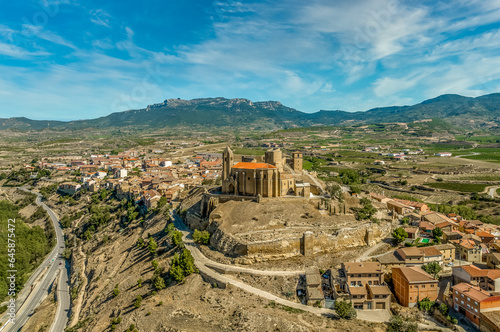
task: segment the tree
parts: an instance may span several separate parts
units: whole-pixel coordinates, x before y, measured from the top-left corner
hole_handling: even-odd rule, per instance
[[[157,261],[155,260],[153,260],[152,263],[152,265],[155,271],[157,270],[159,265]]]
[[[408,236],[407,232],[401,227],[397,228],[392,232],[392,234],[394,244],[398,244],[404,241]]]
[[[168,202],[167,198],[163,196],[159,199],[159,200],[157,204],[157,210],[159,210],[163,208]]]
[[[174,231],[175,231],[175,227],[173,223],[168,223],[165,229],[165,234],[166,232],[167,236],[171,237],[172,236]]]
[[[171,278],[172,277],[175,281],[179,282],[182,282],[184,279],[185,278],[181,267],[177,265],[171,267],[169,273]]]
[[[140,295],[138,295],[135,302],[134,306],[135,308],[139,308],[141,306],[142,300],[142,296]]]
[[[417,303],[420,310],[429,312],[434,305],[435,302],[430,300],[428,297],[426,297]]]
[[[334,182],[329,182],[326,187],[325,189],[328,194],[333,198],[341,199],[342,195],[342,187],[338,184]]]
[[[161,290],[167,287],[166,286],[164,278],[160,275],[155,275],[153,279],[153,284],[156,290]]]
[[[195,230],[193,234],[193,238],[195,242],[203,244],[208,244],[210,239],[210,235],[208,231],[204,230],[205,231],[200,231],[196,229]]]
[[[357,314],[355,309],[352,307],[352,303],[348,302],[344,300],[336,300],[335,303],[334,309],[339,317],[345,319],[352,319],[356,318]]]
[[[172,235],[172,239],[173,243],[175,246],[179,247],[183,246],[180,244],[183,243],[182,238],[182,232],[178,231],[174,231]]]
[[[422,266],[422,269],[433,276],[436,279],[438,275],[442,268],[441,267],[438,262],[432,262]]]
[[[436,227],[432,230],[432,234],[435,239],[438,239],[442,237],[443,233],[443,232],[440,227]]]
[[[137,281],[137,285],[139,288],[142,287],[142,282],[143,282],[142,278],[139,278]]]
[[[116,284],[113,290],[113,296],[116,297],[119,295],[120,291],[118,287],[118,284]]]
[[[445,317],[448,314],[449,308],[447,304],[443,303],[442,302],[439,306],[439,310]]]
[[[156,256],[156,251],[158,247],[157,243],[156,242],[153,237],[150,237],[149,239],[149,243],[148,248],[149,251],[152,255]]]

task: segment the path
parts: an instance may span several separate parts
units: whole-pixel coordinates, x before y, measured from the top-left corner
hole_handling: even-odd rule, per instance
[[[380,240],[382,241],[378,243],[362,253],[356,260],[356,262],[360,262],[365,261],[373,257],[369,257],[369,255],[377,250],[387,243],[383,241],[385,240]],[[387,253],[384,253],[379,256],[385,254]],[[389,239],[388,237],[386,240]],[[375,255],[378,256],[380,255]]]
[[[471,152],[470,154],[462,155],[454,156],[455,158],[459,158],[478,155],[481,153],[475,152]]]
[[[499,190],[500,186],[491,186],[493,187],[488,187],[487,186],[486,191],[490,197],[494,198],[498,196],[497,194],[497,190],[498,188]]]
[[[192,238],[192,233],[177,214],[173,214],[174,222],[176,228],[183,233],[183,240],[187,248],[191,253],[195,261],[195,265],[201,273],[230,287],[234,286],[256,295],[277,303],[283,305],[309,312],[318,315],[334,315],[334,311],[328,309],[309,306],[287,300],[270,293],[254,287],[240,281],[229,278],[209,268],[209,265],[216,264],[221,264],[212,261],[205,257],[197,247]],[[359,319],[377,322],[384,322],[390,320],[390,313],[386,310],[370,310],[374,313],[366,313],[361,310],[357,312]],[[259,271],[259,273],[275,273],[281,271],[265,271],[243,268],[247,273]],[[226,264],[224,268],[236,268]]]
[[[57,296],[58,306],[53,324],[50,332],[56,332],[63,331],[68,320],[69,315],[70,301],[68,277],[69,264],[62,258],[61,258],[65,248],[63,232],[58,219],[54,212],[43,203],[41,201],[41,195],[37,193],[33,193],[37,195],[36,204],[43,207],[49,215],[54,226],[57,240],[57,244],[53,250],[36,270],[25,284],[22,292],[29,293],[26,299],[19,308],[17,303],[19,299],[16,301],[17,309],[15,323],[13,324],[7,322],[0,330],[8,332],[20,330],[31,316],[36,308],[48,294],[48,290],[58,273],[61,273],[58,285]],[[31,292],[29,292],[35,281],[46,267],[48,271],[42,279]],[[18,188],[27,192],[31,191],[23,187]]]

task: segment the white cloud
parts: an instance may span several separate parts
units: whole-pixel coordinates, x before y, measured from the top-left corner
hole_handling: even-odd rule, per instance
[[[90,17],[91,22],[96,23],[94,24],[110,28],[111,27],[109,21],[111,17],[107,12],[102,9],[96,9],[90,11],[91,19]]]

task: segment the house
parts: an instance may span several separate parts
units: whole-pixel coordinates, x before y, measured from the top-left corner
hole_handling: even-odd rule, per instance
[[[321,277],[319,271],[317,267],[306,268],[306,296],[308,304],[312,304],[318,301],[323,301],[324,297],[323,293],[321,289]]]
[[[452,240],[448,242],[452,243],[456,247],[457,253],[461,259],[469,262],[473,262],[482,263],[482,248],[480,244],[476,241],[470,238],[464,238],[460,240]]]
[[[397,249],[396,251],[401,257],[405,262],[406,265],[419,266],[433,262],[437,262],[441,265],[443,264],[443,260],[442,253],[437,249],[433,245],[428,247],[423,247],[419,248],[415,247],[408,247]]]
[[[448,243],[452,240],[458,240],[462,239],[463,235],[461,232],[453,230],[454,231],[443,231],[443,235],[442,240],[443,243]]]
[[[493,243],[495,239],[495,236],[488,232],[480,230],[476,230],[474,234],[480,237],[482,243],[487,244]]]
[[[474,233],[474,231],[483,227],[483,223],[481,221],[477,220],[463,220],[459,222],[459,230],[462,232],[466,232],[467,230],[471,231],[468,233]]]
[[[435,153],[434,155],[440,157],[451,157],[452,155],[452,153],[446,152],[437,152],[439,153]]]
[[[156,208],[158,202],[161,197],[161,195],[155,190],[146,190],[148,191],[144,191],[141,198],[145,206],[149,209]]]
[[[450,244],[442,244],[438,245],[434,245],[433,247],[440,251],[441,255],[442,253],[442,258],[445,263],[450,261],[454,261],[455,259],[456,249],[454,245]]]
[[[373,192],[370,192],[370,197],[375,200],[382,203],[386,203],[391,200],[391,199],[383,195],[378,194]]]
[[[401,305],[408,307],[413,307],[418,303],[416,302],[427,297],[432,301],[436,301],[438,294],[438,280],[436,280],[430,275],[418,267],[412,266],[414,267],[394,267],[392,270],[392,278],[396,297]]]
[[[404,229],[407,234],[408,234],[408,238],[411,239],[415,239],[419,237],[419,228],[415,227],[408,227],[404,228]]]
[[[340,271],[340,289],[347,293],[350,301],[352,302],[355,309],[386,309],[390,308],[391,292],[387,286],[383,282],[383,274],[381,266],[379,262],[350,262],[346,263],[342,263]]]
[[[73,195],[81,189],[81,185],[77,183],[71,182],[63,182],[65,183],[61,183],[58,188],[59,191],[69,195]]]
[[[478,329],[480,325],[480,315],[481,313],[500,309],[500,296],[494,296],[490,293],[470,284],[465,283],[461,283],[452,287],[453,298],[453,309],[467,317]]]
[[[487,265],[492,269],[500,269],[500,253],[498,252],[492,252],[487,255]]]
[[[432,236],[432,232],[436,227],[435,225],[429,222],[425,221],[421,221],[419,224],[419,227],[422,232],[430,236],[431,234]]]
[[[454,267],[452,269],[452,273],[454,284],[462,283],[463,282],[479,287],[485,291],[500,292],[500,270],[496,269],[481,269],[471,264],[472,265],[466,265]]]
[[[398,214],[403,215],[411,214],[413,212],[414,208],[400,203],[393,200],[389,200],[388,202],[387,200],[387,208],[392,211],[393,211]]]
[[[430,208],[425,203],[412,201],[408,200],[398,199],[392,199],[395,201],[407,206],[412,207],[416,210],[420,212],[425,212],[430,211]]]

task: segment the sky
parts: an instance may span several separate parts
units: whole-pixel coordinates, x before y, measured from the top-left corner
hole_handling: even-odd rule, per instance
[[[71,120],[94,118],[116,112],[140,108],[172,98],[188,99],[210,97],[245,98],[255,101],[276,100],[301,111],[336,110],[357,111],[383,106],[415,104],[448,92],[473,97],[500,91],[500,0],[408,1],[389,0],[349,1],[337,0],[237,1],[149,0],[145,1],[49,0],[18,0],[4,3],[0,12],[0,118],[24,116],[33,119]]]

